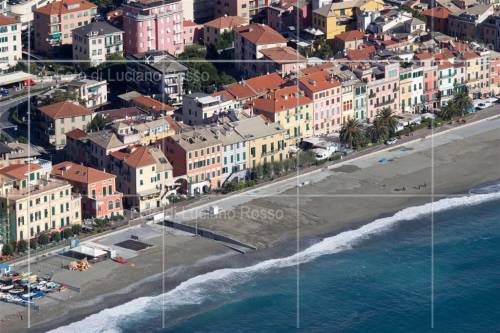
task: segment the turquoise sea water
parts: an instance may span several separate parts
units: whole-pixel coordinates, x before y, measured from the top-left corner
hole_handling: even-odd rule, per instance
[[[359,230],[327,239],[296,256],[268,261],[245,269],[219,271],[198,277],[161,296],[138,299],[118,307],[104,311],[80,322],[59,329],[59,331],[81,331],[82,327],[96,331],[193,333],[199,332],[421,332],[500,332],[500,194],[481,194],[472,198],[446,199],[434,204],[434,270],[432,270],[431,219],[428,205],[407,209],[390,218],[378,220]],[[295,265],[301,261],[299,274]]]

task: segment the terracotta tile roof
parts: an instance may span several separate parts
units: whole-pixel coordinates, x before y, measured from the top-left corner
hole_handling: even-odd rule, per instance
[[[0,174],[3,175],[20,180],[26,178],[26,174],[30,172],[33,172],[41,169],[40,165],[34,164],[13,164],[0,169]]]
[[[442,49],[441,52],[435,55],[435,59],[438,60],[446,60],[454,57],[455,56],[453,52],[447,49]]]
[[[370,45],[364,47],[360,49],[352,50],[348,50],[346,53],[347,57],[351,60],[369,60],[371,56],[376,50],[374,46]]]
[[[9,25],[19,23],[18,21],[12,18],[2,15],[0,15],[0,26]]]
[[[196,26],[198,25],[194,22],[190,20],[184,20],[183,23],[183,27],[189,27]]]
[[[43,113],[49,117],[53,119],[66,118],[86,115],[90,115],[94,112],[84,107],[79,104],[68,102],[60,102],[58,103],[52,104],[45,106],[39,108],[39,111]]]
[[[351,31],[346,31],[335,36],[335,38],[345,41],[351,41],[356,40],[363,39],[365,35],[362,31],[358,30],[353,30]]]
[[[84,131],[80,129],[75,129],[66,133],[66,137],[67,137],[73,140],[79,140],[85,137],[87,137],[87,133]]]
[[[250,98],[258,95],[267,91],[271,91],[277,89],[283,85],[286,81],[277,73],[272,73],[270,74],[264,75],[245,80],[239,83],[234,83],[226,87],[225,90],[235,98],[240,99]]]
[[[276,90],[268,96],[263,98],[258,99],[254,101],[254,109],[263,111],[275,113],[294,108],[304,105],[312,103],[312,100],[302,94],[301,93],[297,86],[291,86]]]
[[[445,61],[447,62],[444,62],[438,65],[438,69],[444,69],[449,68],[454,66],[449,62]]]
[[[331,63],[323,63],[323,64],[306,68],[301,71],[303,75],[306,75],[318,72],[323,71],[326,69],[334,67],[335,66]]]
[[[46,15],[59,15],[68,13],[82,11],[87,10],[98,7],[94,4],[84,0],[63,0],[61,1],[56,1],[34,10],[34,12],[40,13]]]
[[[52,168],[52,175],[58,178],[64,179],[71,182],[76,182],[84,184],[90,184],[114,178],[116,177],[115,175],[108,173],[89,167],[82,165],[76,164],[72,162],[67,161],[54,165]]]
[[[301,77],[299,81],[304,87],[310,91],[315,92],[323,91],[324,90],[333,88],[342,85],[338,80],[332,78],[332,75],[325,71],[320,71]]]
[[[462,57],[464,60],[468,60],[478,58],[480,57],[477,53],[473,52],[464,52],[462,56]]]
[[[211,21],[204,23],[204,26],[218,29],[229,28],[235,28],[243,25],[247,23],[247,21],[245,18],[238,16],[222,16]]]
[[[286,46],[287,47],[278,47],[265,49],[260,51],[265,57],[278,63],[290,63],[305,62],[306,60],[298,51],[290,47]]]
[[[177,134],[181,129],[181,127],[178,122],[174,120],[171,116],[166,116],[165,119],[169,125],[171,129],[173,129]]]
[[[114,157],[121,160],[128,165],[133,168],[139,168],[155,164],[155,160],[152,155],[149,151],[148,147],[141,146],[137,148],[134,148],[132,152],[118,151],[110,153]]]
[[[148,96],[139,96],[132,99],[132,100],[137,106],[141,107],[141,106],[150,110],[157,112],[174,112],[175,108],[165,103],[159,101],[155,99]]]
[[[211,95],[215,97],[220,96],[225,100],[229,101],[230,100],[234,100],[234,96],[229,93],[229,92],[225,90],[223,90],[215,92]]]
[[[268,26],[263,24],[252,24],[241,27],[238,27],[234,29],[235,32],[250,42],[257,45],[270,44],[283,43],[287,43],[287,39],[283,37],[280,33]]]
[[[431,9],[425,10],[421,12],[423,15],[435,18],[443,19],[447,19],[451,11],[446,8],[442,7],[436,7]]]
[[[434,56],[432,54],[428,53],[418,53],[420,54],[415,54],[414,57],[419,60],[423,60],[432,59]]]

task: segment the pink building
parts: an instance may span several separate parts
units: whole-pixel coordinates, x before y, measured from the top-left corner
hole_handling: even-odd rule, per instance
[[[203,30],[203,25],[197,24],[195,22],[188,20],[184,20],[183,23],[183,41],[184,45],[187,45],[198,44],[203,40],[202,36]]]
[[[434,61],[434,56],[429,53],[422,53],[420,54],[416,54],[415,58],[419,63],[422,67],[424,71],[424,87],[423,91],[424,95],[423,97],[424,107],[431,109],[439,107],[439,101],[438,94],[439,90],[438,88],[437,67]]]
[[[311,22],[310,7],[307,1],[303,0],[281,0],[271,3],[267,8],[267,24],[272,28],[280,32],[288,31],[289,27],[294,27],[298,31],[308,27]]]
[[[150,1],[141,0],[136,2],[131,2],[123,5],[123,23],[125,52],[129,54],[143,53],[151,50],[166,51],[173,55],[177,55],[183,52],[184,46],[183,11],[181,0],[172,0]]]
[[[99,170],[69,162],[63,162],[53,166],[52,173],[54,177],[68,181],[73,187],[73,191],[82,196],[82,213],[84,218],[110,218],[117,215],[123,215],[123,207],[122,202],[123,194],[116,191],[115,182],[116,176]]]
[[[318,71],[301,77],[299,81],[299,88],[304,91],[306,96],[313,100],[313,125],[314,135],[330,134],[332,132],[340,129],[342,114],[341,105],[342,89],[341,84],[338,80],[334,79],[332,75],[326,71],[318,70]]]

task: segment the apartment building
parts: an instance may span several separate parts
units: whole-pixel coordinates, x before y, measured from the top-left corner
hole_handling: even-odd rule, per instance
[[[141,0],[123,4],[123,24],[125,52],[128,54],[144,53],[150,51],[165,51],[173,55],[177,55],[183,52],[184,48],[183,37],[183,8],[182,1],[178,0],[171,0],[151,1]]]
[[[282,161],[288,158],[288,152],[290,141],[287,131],[283,126],[276,123],[271,122],[262,116],[253,117],[244,119],[232,123],[235,131],[245,140],[247,149],[246,158],[246,165],[247,169],[252,170],[259,166],[269,163]]]
[[[94,67],[103,63],[112,55],[116,55],[123,56],[123,31],[113,26],[106,22],[93,22],[82,27],[77,28],[72,31],[73,37],[73,59],[79,63],[82,67]]]
[[[141,212],[156,208],[162,207],[168,203],[168,197],[175,188],[172,173],[172,167],[162,151],[156,147],[133,146],[128,148],[117,151],[111,153],[111,162],[110,173],[117,175],[117,189],[124,194],[124,203],[129,209],[133,209]]]
[[[284,85],[286,81],[277,73],[270,73],[272,74],[263,75],[238,82],[229,85],[224,88],[223,92],[237,101],[242,105],[249,103],[259,97],[266,95],[266,94],[279,88]]]
[[[133,97],[129,102],[130,106],[134,106],[152,116],[156,118],[159,117],[170,116],[174,115],[175,108],[167,104],[153,98],[146,96],[138,95],[140,96]]]
[[[106,80],[96,81],[98,80],[84,79],[79,80],[68,82],[68,88],[76,91],[78,99],[84,104],[86,108],[93,109],[100,107],[108,103],[108,84]]]
[[[347,0],[349,1],[336,2],[332,2],[321,7],[313,11],[312,20],[312,24],[313,28],[321,30],[324,33],[327,40],[333,40],[338,35],[346,31],[355,29],[357,25],[356,21],[356,17],[360,16],[363,11],[370,12],[380,11],[384,6],[384,2],[380,0]]]
[[[267,97],[259,98],[253,102],[254,112],[264,116],[272,122],[280,125],[287,130],[291,146],[300,144],[301,139],[309,137],[313,135],[313,101],[302,93],[297,86],[289,86],[277,90],[271,93]]]
[[[401,112],[417,113],[423,109],[423,105],[424,101],[423,97],[424,95],[424,72],[422,67],[413,65],[409,67],[403,68],[400,69],[400,86],[399,84],[400,94]]]
[[[225,34],[232,34],[234,29],[247,24],[248,19],[238,16],[222,16],[215,19],[205,23],[203,26],[203,32],[204,44],[205,46],[216,45],[221,41],[221,37]]]
[[[21,23],[9,17],[4,16],[0,14],[0,71],[8,70],[7,69],[16,65],[18,61],[22,59],[21,29]]]
[[[198,126],[215,122],[220,117],[226,115],[230,112],[234,112],[238,105],[236,101],[232,99],[228,99],[223,95],[211,95],[203,93],[192,93],[184,96],[183,100],[182,115],[182,120],[184,124],[191,126]]]
[[[325,71],[319,70],[319,71],[306,75],[300,77],[299,82],[299,86],[306,96],[312,100],[313,106],[313,129],[314,135],[321,135],[328,134],[339,129],[341,121],[341,100],[342,92],[341,83],[331,74]]]
[[[287,39],[275,30],[264,24],[251,24],[234,29],[235,38],[234,49],[234,59],[237,61],[236,66],[242,72],[244,76],[255,76],[262,73],[259,73],[257,60],[261,59],[265,56],[261,52],[261,50],[279,47],[287,47]]]
[[[116,176],[96,169],[70,162],[62,162],[52,167],[52,176],[59,179],[65,180],[71,184],[74,196],[81,196],[82,212],[84,218],[95,218],[100,219],[111,218],[118,215],[123,215],[123,203],[122,205],[123,194],[116,191],[116,187],[115,180]]]
[[[292,1],[286,0],[272,1],[267,8],[266,18],[267,16],[267,24],[272,28],[280,32],[288,32],[289,27],[293,27],[298,31],[299,31],[310,26],[311,20],[311,14],[310,9],[311,7],[308,1],[302,0],[296,0]]]
[[[128,55],[126,64],[127,68],[126,77],[127,83],[130,89],[140,92],[146,95],[151,95],[155,98],[169,104],[176,106],[182,104],[182,98],[184,94],[184,81],[188,72],[188,68],[180,63],[173,57],[164,51],[153,51],[141,54]]]
[[[265,13],[265,11],[271,3],[271,0],[215,0],[215,10],[214,17],[231,16],[239,16],[244,18],[249,21],[252,19],[262,17]]]
[[[35,136],[43,142],[51,145],[58,149],[64,148],[66,141],[66,133],[75,129],[79,129],[86,131],[92,120],[94,114],[92,110],[87,109],[79,104],[71,102],[61,102],[49,105],[38,108],[35,120],[36,123]]]
[[[13,164],[25,164],[37,159],[41,154],[35,148],[33,145],[26,143],[22,143],[15,141],[13,142],[0,143],[0,168]]]
[[[448,32],[450,36],[458,38],[462,40],[474,41],[480,39],[480,25],[490,16],[494,14],[494,6],[490,4],[478,4],[478,5],[465,9],[457,13],[453,13],[448,16]]]
[[[85,0],[62,0],[53,2],[34,10],[34,22],[33,22],[35,38],[35,43],[34,47],[37,52],[48,54],[53,54],[59,48],[65,45],[72,44],[72,31],[77,28],[89,24],[93,19],[97,12],[97,6],[94,4]]]
[[[333,49],[337,52],[343,52],[349,50],[357,50],[360,46],[364,44],[364,39],[365,33],[359,30],[353,30],[349,31],[343,32],[335,36],[333,40]]]
[[[415,59],[417,65],[421,66],[423,70],[423,82],[424,86],[422,99],[425,108],[429,110],[429,109],[433,109],[438,107],[438,97],[439,99],[438,91],[437,66],[434,61],[434,56],[429,53],[421,53],[413,55]]]
[[[65,181],[51,178],[49,171],[37,164],[15,164],[0,169],[0,214],[5,227],[4,242],[33,239],[42,233],[48,233],[62,230],[76,224],[81,224],[81,200],[79,196],[72,196],[72,185]]]
[[[220,188],[223,183],[222,167],[223,151],[222,143],[215,129],[211,128],[201,128],[191,131],[182,133],[168,137],[162,141],[162,148],[173,168],[174,177],[182,177],[182,191],[191,195],[205,193],[212,189]]]
[[[299,73],[301,70],[307,67],[307,59],[300,54],[299,51],[287,46],[285,47],[276,47],[264,49],[260,51],[263,56],[262,61],[258,61],[257,72],[262,73],[269,73],[276,72],[285,77]]]
[[[440,101],[440,106],[444,106],[448,104],[449,101],[453,98],[454,94],[454,86],[456,70],[452,63],[448,62],[443,62],[438,65],[437,71],[438,75],[438,85]]]
[[[430,31],[440,32],[448,35],[448,17],[451,13],[451,11],[444,7],[439,6],[433,8],[422,11],[422,15],[424,15],[426,19],[426,24]]]
[[[478,98],[489,93],[490,83],[489,77],[490,73],[490,66],[489,51],[477,52],[464,52],[459,56],[458,60],[465,63],[466,78],[467,86],[469,93],[474,98]]]

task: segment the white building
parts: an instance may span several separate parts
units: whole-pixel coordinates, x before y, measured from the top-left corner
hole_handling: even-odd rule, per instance
[[[93,67],[105,62],[110,55],[115,54],[123,56],[123,31],[105,22],[98,21],[100,22],[93,22],[82,27],[72,30],[73,38],[73,59],[81,62],[81,65]]]
[[[246,139],[234,129],[234,123],[226,123],[218,128],[217,135],[223,146],[223,155],[222,166],[223,184],[236,180],[241,181],[245,179],[248,175],[247,164],[247,146]]]
[[[217,121],[217,117],[235,109],[237,105],[237,102],[233,100],[227,100],[221,95],[214,96],[203,93],[192,93],[194,94],[185,95],[183,99],[182,115],[182,119],[185,124],[192,126],[197,125],[201,125]]]
[[[85,102],[85,106],[90,109],[96,108],[108,103],[107,92],[108,94],[108,86],[106,80],[100,81],[86,79],[75,81],[68,83],[68,87],[76,90],[79,98]]]
[[[22,57],[21,30],[21,24],[14,19],[1,15],[0,16],[0,70],[2,71],[7,69],[10,67],[15,66]]]
[[[22,30],[26,30],[34,19],[33,10],[44,6],[54,0],[11,0],[7,2],[9,3],[7,11],[10,17],[14,18],[22,24]]]

